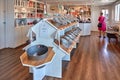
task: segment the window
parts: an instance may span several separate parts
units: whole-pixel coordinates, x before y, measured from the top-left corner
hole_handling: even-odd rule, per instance
[[[120,4],[117,4],[115,7],[115,21],[120,21]]]
[[[107,17],[106,18],[107,21],[109,18],[109,14],[108,9],[102,9],[103,16]]]

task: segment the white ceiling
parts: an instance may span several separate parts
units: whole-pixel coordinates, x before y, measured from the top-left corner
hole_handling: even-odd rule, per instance
[[[42,1],[47,2],[49,4],[57,4],[70,5],[97,5],[95,6],[99,5],[98,6],[102,5],[106,5],[111,4],[116,1],[118,0],[39,0]]]

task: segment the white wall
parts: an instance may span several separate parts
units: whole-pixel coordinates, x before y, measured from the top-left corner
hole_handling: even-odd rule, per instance
[[[51,15],[56,14],[54,13],[59,13],[59,10],[57,5],[53,5],[47,4],[47,13]],[[53,11],[50,9],[52,5],[53,8],[54,7],[55,10]]]
[[[104,6],[92,6],[91,9],[91,13],[92,27],[92,31],[98,31],[97,25],[98,23],[98,18],[101,10],[104,9],[108,9],[109,13],[109,18],[106,22],[107,26],[108,27],[112,25],[115,25],[114,16],[114,11],[115,13],[114,8],[114,4],[110,5]]]
[[[92,24],[91,22],[92,27],[91,30],[94,31],[98,31],[98,27],[97,26],[98,22],[98,18],[101,10],[104,8],[104,9],[108,9],[110,10],[108,11],[112,11],[111,8],[111,6],[101,6],[103,7],[99,6],[92,6],[91,9],[91,20]],[[51,5],[47,4],[47,11],[50,15],[51,12],[52,14],[56,12],[52,12],[50,9],[50,6]],[[112,22],[109,22],[112,20],[110,19],[109,18],[110,21],[107,22],[108,24]],[[112,14],[111,12],[110,12],[110,17]]]
[[[101,11],[103,9],[108,9],[109,13],[109,19],[106,21],[107,27],[111,26],[114,19],[114,15],[113,14],[114,10],[112,9],[113,5],[109,5],[107,6],[102,6],[100,7]]]
[[[117,1],[116,3],[106,6],[99,7],[102,9],[102,8],[106,8],[109,9],[109,13],[110,11],[109,16],[109,20],[107,25],[111,25],[110,26],[114,25],[118,25],[120,28],[120,20],[119,22],[115,22],[115,6],[116,4],[120,4],[120,1]]]
[[[0,0],[0,49],[4,48],[5,46],[4,42],[5,44],[4,40],[5,42],[5,34],[4,21],[4,2],[3,4],[4,0]]]
[[[14,41],[14,0],[0,0],[0,49],[8,47],[13,47],[14,43],[13,45]]]
[[[6,14],[5,15],[6,21],[5,19],[6,23],[6,26],[5,24],[6,30],[6,38],[5,43],[6,47],[13,47],[14,43],[14,28],[15,30],[14,25],[14,0],[5,0],[5,8]]]
[[[117,2],[111,5],[111,17],[110,24],[113,25],[118,25],[119,26],[119,30],[120,28],[120,21],[118,22],[115,21],[115,6],[116,4],[120,4],[120,1],[117,1]],[[120,30],[118,31],[120,32]]]
[[[97,28],[99,13],[100,15],[100,8],[96,6],[91,6],[91,26],[92,26],[91,30],[94,31],[98,31],[98,26]]]

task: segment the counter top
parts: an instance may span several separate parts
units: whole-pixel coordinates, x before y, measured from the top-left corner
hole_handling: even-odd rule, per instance
[[[48,49],[48,53],[46,54],[48,54],[46,58],[41,60],[32,60],[28,59],[28,56],[26,52],[23,53],[20,57],[21,63],[22,61],[23,66],[36,67],[38,67],[42,65],[51,61],[55,53],[53,52],[52,47],[49,47]]]

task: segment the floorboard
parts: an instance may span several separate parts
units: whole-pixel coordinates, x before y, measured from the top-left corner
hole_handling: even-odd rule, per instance
[[[114,39],[111,39],[111,41],[109,44],[107,36],[106,38],[99,38],[97,32],[92,32],[91,36],[80,37],[80,41],[77,47],[72,53],[71,60],[70,62],[64,61],[63,62],[63,75],[62,79],[53,77],[45,76],[43,80],[120,80],[120,47],[118,43],[117,45]],[[24,51],[21,49],[24,47],[20,47],[13,49],[9,48],[0,50],[0,80],[33,80],[33,77],[31,73],[29,73],[28,67],[23,67],[20,61],[20,54],[21,56]]]

